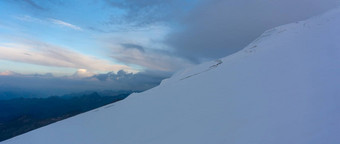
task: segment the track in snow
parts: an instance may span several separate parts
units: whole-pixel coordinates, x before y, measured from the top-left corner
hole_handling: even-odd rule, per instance
[[[180,79],[181,80],[182,80],[195,76],[205,72],[209,71],[218,67],[219,65],[223,63],[223,61],[219,59],[214,61],[217,63],[211,66],[207,69],[203,71],[190,75]]]

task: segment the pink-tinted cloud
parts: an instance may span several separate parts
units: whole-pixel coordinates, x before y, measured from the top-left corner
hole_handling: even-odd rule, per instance
[[[135,70],[125,65],[114,64],[108,60],[100,59],[90,55],[87,55],[77,52],[60,47],[40,42],[32,41],[26,42],[18,44],[17,43],[3,44],[0,45],[0,59],[18,62],[33,64],[46,66],[59,67],[71,68],[80,69],[85,69],[89,71],[115,71],[124,70],[132,72],[136,72]]]

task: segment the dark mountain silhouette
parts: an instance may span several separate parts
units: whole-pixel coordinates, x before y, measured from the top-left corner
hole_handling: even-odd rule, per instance
[[[54,96],[46,98],[18,98],[6,100],[0,100],[0,141],[2,141],[27,132],[47,125],[84,112],[109,104],[123,99],[133,92],[127,91],[121,91],[117,92],[109,91],[104,91],[102,92],[87,92],[76,94],[70,94],[58,97],[59,96]]]

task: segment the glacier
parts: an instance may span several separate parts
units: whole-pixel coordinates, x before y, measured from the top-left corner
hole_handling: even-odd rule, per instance
[[[0,144],[181,144],[223,144],[319,144],[323,143],[336,144],[340,143],[340,25],[340,9],[336,9],[310,19],[274,28],[267,31],[241,51],[218,60],[204,63],[178,72],[168,79],[162,81],[160,85],[145,92],[132,94],[125,100],[99,108],[4,141]]]

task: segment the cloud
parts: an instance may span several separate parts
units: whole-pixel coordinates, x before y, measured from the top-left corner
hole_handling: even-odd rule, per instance
[[[15,16],[16,19],[27,22],[37,23],[46,25],[50,25],[52,24],[57,25],[63,27],[69,28],[75,30],[80,31],[84,30],[82,28],[76,25],[68,23],[64,21],[56,19],[50,18],[46,19],[42,19],[34,17],[28,15],[25,15],[21,16]]]
[[[2,71],[4,72],[0,72],[0,76],[8,76],[17,75],[19,74],[12,71]]]
[[[123,87],[132,87],[136,90],[148,89],[153,87],[159,85],[162,80],[171,76],[171,72],[155,71],[150,71],[140,72],[135,74],[131,73],[121,70],[116,73],[112,72],[111,72],[104,74],[98,74],[93,76],[93,78],[97,79],[103,82],[110,83],[112,84],[110,85],[115,85],[115,88],[124,89],[126,89]]]
[[[171,33],[166,37],[165,44],[175,49],[177,55],[197,63],[207,60],[219,58],[236,52],[243,48],[260,35],[266,30],[277,26],[306,19],[313,16],[334,8],[338,5],[338,0],[210,0],[206,1],[200,0],[185,1],[181,0],[129,0],[123,1],[107,0],[105,1],[113,7],[123,9],[126,14],[121,17],[114,16],[111,21],[112,24],[122,23],[143,27],[156,24],[160,25],[165,23],[169,25],[173,28]]]
[[[123,1],[109,0],[104,1],[111,6],[117,8],[119,8],[125,11],[125,13],[122,17],[112,16],[112,18],[109,23],[114,24],[128,24],[132,26],[143,26],[152,24],[157,23],[167,22],[175,18],[177,14],[183,14],[190,4],[194,3],[194,1],[172,0],[127,0]]]
[[[91,71],[118,71],[123,69],[130,72],[135,72],[137,71],[125,65],[121,65],[113,64],[110,61],[101,59],[88,55],[86,55],[60,47],[40,42],[36,41],[26,41],[19,44],[4,44],[0,45],[0,59],[19,62],[39,65],[56,67],[60,67],[80,69],[85,69]]]
[[[23,21],[37,23],[48,25],[53,24],[68,28],[70,28],[78,31],[82,31],[83,29],[80,27],[76,25],[68,23],[64,21],[56,19],[50,18],[46,19],[42,19],[34,17],[28,15],[25,15],[21,16],[15,16],[16,19]]]
[[[80,27],[66,22],[59,20],[50,18],[49,21],[50,21],[55,24],[70,28],[76,30],[80,31],[83,29],[81,28]]]
[[[24,93],[18,96],[35,97],[46,97],[54,95],[62,95],[72,93],[76,93],[88,91],[102,91],[106,90],[119,91],[141,91],[149,89],[158,85],[164,79],[169,77],[171,73],[167,73],[156,71],[148,71],[136,73],[131,73],[121,70],[117,72],[110,72],[101,74],[97,74],[89,77],[78,77],[76,78],[72,76],[64,77],[55,77],[51,74],[33,75],[18,74],[14,75],[0,75],[0,97],[5,96],[9,93],[15,94],[8,98],[12,98],[19,95],[15,93]],[[86,72],[85,70],[79,70],[77,74],[81,73]]]
[[[66,3],[62,0],[3,0],[1,1],[12,3],[18,6],[22,6],[19,8],[22,8],[32,10],[34,11],[37,10],[36,13],[40,13],[42,12],[46,13],[50,12],[51,8],[53,9],[54,6],[60,6],[65,4]]]
[[[39,5],[35,2],[32,0],[21,0],[24,2],[34,8],[40,10],[47,10],[45,8]]]
[[[44,21],[40,19],[27,15],[22,15],[24,16],[15,16],[16,19],[27,22],[44,23]]]
[[[88,7],[91,9],[103,8],[104,13],[97,19],[92,16],[88,18],[89,25],[82,28],[69,22],[64,22],[65,18],[55,18],[50,14],[43,15],[55,19],[41,19],[46,24],[58,25],[77,30],[86,29],[90,32],[97,31],[93,35],[95,43],[98,43],[100,48],[112,50],[110,55],[113,59],[125,64],[139,68],[164,71],[174,71],[181,68],[189,66],[193,63],[197,63],[226,56],[242,49],[266,30],[280,25],[306,19],[310,17],[321,13],[336,6],[338,0],[224,0],[191,0],[187,1],[179,0],[107,0],[103,1],[96,1],[94,7]],[[27,59],[30,63],[68,67],[79,69],[85,69],[91,72],[95,69],[106,69],[111,65],[108,61],[102,60],[89,56],[69,59],[75,55],[74,52],[61,52],[53,50],[30,50],[21,54],[22,58],[14,58],[17,61],[27,61],[22,59]],[[52,58],[46,58],[47,62],[38,62],[31,58],[29,58],[34,55],[52,55]],[[41,21],[27,17],[22,19],[34,21]],[[44,6],[52,6],[41,2],[37,3]],[[94,63],[100,63],[100,68]],[[103,41],[98,37],[105,37]],[[75,14],[74,19],[80,16]],[[102,22],[103,19],[109,23]],[[97,20],[93,24],[92,20]],[[106,42],[111,44],[106,45]]]
[[[205,1],[199,6],[191,10],[188,14],[183,16],[179,15],[180,19],[179,22],[183,29],[175,31],[169,35],[166,41],[167,44],[176,49],[177,53],[182,56],[195,62],[200,62],[203,58],[214,59],[229,55],[242,49],[266,30],[281,25],[302,20],[303,20],[333,8],[337,6],[338,0],[257,0],[213,0],[209,1]]]
[[[76,73],[73,74],[73,77],[77,78],[81,78],[90,77],[96,74],[92,72],[87,71],[89,70],[83,69],[78,69]]]
[[[106,33],[102,33],[98,34],[95,38],[101,44],[100,46],[111,50],[110,55],[113,59],[130,66],[145,70],[145,69],[152,70],[173,72],[179,69],[190,66],[193,64],[185,59],[184,59],[173,54],[167,46],[162,43],[164,37],[168,34],[169,28],[162,26],[153,26],[155,25],[149,27],[149,29],[141,31],[130,31],[124,32]]]
[[[165,51],[156,50],[152,50],[145,52],[143,52],[137,49],[130,49],[122,48],[124,49],[115,48],[114,51],[115,51],[112,55],[113,58],[119,61],[123,62],[127,64],[131,64],[138,65],[150,70],[167,71],[175,71],[182,68],[191,66],[191,63],[181,58],[170,54]]]
[[[135,49],[140,51],[141,52],[145,52],[144,47],[140,45],[128,43],[125,43],[120,45],[126,49]]]

